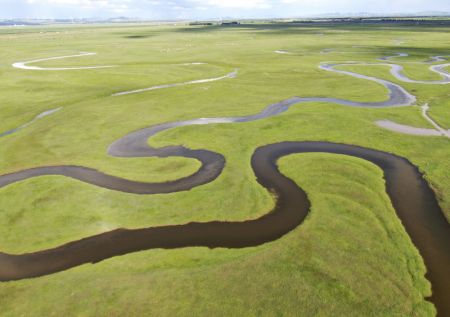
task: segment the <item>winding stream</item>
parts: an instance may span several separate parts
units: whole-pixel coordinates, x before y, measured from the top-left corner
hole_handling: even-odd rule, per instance
[[[260,184],[277,195],[276,207],[261,218],[240,222],[221,222],[193,223],[136,229],[119,229],[65,244],[56,248],[24,254],[12,254],[0,253],[0,281],[8,281],[47,275],[87,263],[95,263],[114,256],[155,248],[176,248],[194,246],[237,248],[254,246],[277,239],[298,226],[308,214],[310,206],[306,193],[291,180],[278,171],[276,163],[280,157],[295,153],[323,152],[348,155],[367,160],[379,166],[384,172],[387,192],[397,213],[410,237],[422,255],[428,270],[427,276],[433,286],[433,301],[441,315],[450,315],[450,303],[445,300],[450,291],[450,226],[438,204],[434,194],[416,167],[404,158],[384,152],[350,145],[321,142],[283,142],[257,148],[252,157],[251,165]],[[54,166],[38,167],[0,176],[0,188],[19,181],[43,175],[62,175],[105,188],[136,194],[148,194],[178,192],[211,182],[221,174],[226,160],[221,154],[206,150],[194,150],[181,146],[153,147],[147,144],[148,139],[162,131],[183,126],[208,124],[249,122],[274,116],[287,111],[291,106],[306,102],[326,102],[355,107],[388,107],[413,105],[417,99],[398,84],[377,78],[337,69],[342,64],[322,63],[320,69],[377,82],[389,90],[388,100],[380,102],[359,102],[328,97],[293,97],[269,106],[257,114],[239,117],[200,118],[159,124],[133,132],[114,142],[108,149],[108,154],[118,157],[163,157],[178,156],[197,159],[202,163],[201,168],[192,175],[171,182],[159,183],[137,182],[106,174],[90,168],[79,166]]]
[[[70,55],[54,57],[38,59],[29,61],[21,62],[16,62],[12,64],[12,67],[27,70],[41,70],[54,71],[73,70],[94,69],[115,67],[114,65],[96,66],[69,67],[49,67],[29,66],[28,64],[46,61],[63,59],[76,57],[80,57],[96,55],[98,53],[85,52],[81,52],[78,54]]]
[[[41,119],[54,113],[62,109],[62,107],[59,107],[59,108],[48,110],[41,113],[28,122],[23,124],[20,126],[10,130],[0,133],[0,137],[6,136],[14,133],[26,127],[40,119]]]
[[[424,84],[450,84],[450,74],[444,69],[450,65],[450,63],[436,65],[432,65],[428,68],[433,72],[438,74],[443,78],[440,80],[415,80],[408,77],[404,74],[404,70],[403,66],[397,64],[391,63],[378,63],[356,62],[342,62],[334,66],[356,65],[367,66],[386,66],[390,68],[390,73],[397,79],[401,81],[409,83]]]
[[[193,222],[186,224],[134,229],[119,229],[66,244],[55,248],[27,254],[16,255],[0,253],[0,280],[5,281],[36,277],[61,271],[86,263],[95,263],[111,257],[133,252],[155,248],[171,249],[192,246],[239,248],[259,245],[279,238],[298,226],[305,218],[310,208],[310,203],[305,192],[291,180],[279,172],[276,163],[279,158],[289,154],[319,152],[342,154],[364,159],[377,165],[383,170],[386,181],[386,189],[394,207],[406,230],[422,255],[428,269],[427,278],[431,281],[433,288],[432,300],[443,316],[450,312],[450,306],[446,297],[450,288],[450,226],[443,214],[432,191],[416,167],[404,158],[384,152],[350,145],[321,142],[283,142],[257,148],[251,159],[251,165],[260,184],[277,195],[277,200],[275,208],[260,218],[241,222],[221,222],[217,221],[202,223]],[[126,188],[128,180],[123,180]]]
[[[159,124],[133,132],[114,142],[108,149],[108,154],[117,157],[163,157],[178,156],[197,159],[202,163],[201,168],[193,174],[178,180],[162,183],[148,183],[125,180],[89,168],[78,166],[54,166],[38,167],[0,176],[0,188],[13,183],[37,176],[48,175],[62,175],[76,179],[95,185],[114,190],[133,193],[146,194],[164,193],[188,190],[194,187],[210,182],[219,176],[225,164],[225,158],[220,154],[206,150],[192,150],[182,146],[170,146],[159,148],[155,148],[147,144],[148,138],[168,129],[185,126],[224,123],[237,123],[254,121],[274,116],[284,112],[294,105],[306,102],[327,102],[356,107],[387,107],[412,105],[415,101],[415,97],[398,85],[387,81],[346,71],[335,70],[333,65],[322,65],[323,70],[334,71],[369,80],[379,82],[389,90],[389,98],[382,102],[358,102],[334,98],[314,97],[293,97],[267,107],[259,113],[253,115],[238,117],[203,118]]]
[[[33,177],[45,175],[62,175],[74,178],[95,185],[119,191],[146,194],[164,193],[187,190],[200,185],[210,182],[219,176],[225,164],[225,158],[220,154],[206,150],[193,150],[180,146],[171,146],[160,148],[155,148],[148,145],[147,140],[158,133],[170,129],[183,126],[225,123],[232,123],[249,122],[274,116],[284,112],[294,105],[306,102],[326,102],[355,107],[388,107],[413,105],[416,98],[399,85],[388,81],[348,71],[335,69],[339,64],[321,64],[320,68],[327,71],[340,73],[358,78],[377,82],[388,89],[389,95],[387,100],[380,102],[359,102],[328,97],[293,97],[274,104],[270,105],[257,114],[239,117],[229,117],[203,118],[159,124],[133,132],[114,142],[108,149],[108,154],[117,157],[161,157],[178,156],[196,159],[203,163],[201,168],[193,174],[184,178],[170,182],[149,184],[143,182],[127,181],[89,168],[78,166],[54,166],[38,167],[0,176],[0,188],[7,185]]]
[[[238,69],[235,69],[234,71],[227,74],[223,76],[219,77],[204,79],[194,80],[186,82],[168,84],[152,86],[152,87],[138,89],[120,92],[118,92],[111,95],[113,96],[118,96],[132,94],[161,89],[174,87],[181,86],[211,82],[222,80],[228,78],[234,78],[236,77],[238,73]],[[201,65],[205,63],[201,63],[195,62],[197,63],[181,64],[184,65]]]
[[[404,74],[404,66],[391,62],[392,59],[396,57],[406,57],[410,55],[406,53],[395,53],[395,55],[385,56],[377,58],[382,61],[386,61],[389,63],[378,63],[358,62],[354,61],[346,62],[339,62],[340,66],[350,65],[375,66],[386,66],[390,67],[390,73],[397,79],[401,81],[409,83],[424,84],[450,84],[450,74],[445,68],[450,67],[450,63],[447,63],[435,65],[430,65],[429,68],[430,71],[436,73],[443,78],[440,80],[415,80],[410,78]],[[404,62],[402,63],[417,64],[428,64],[436,62],[442,62],[447,60],[444,56],[431,56],[430,59],[424,62]],[[320,52],[321,54],[336,53],[358,53],[356,52],[346,52],[336,51],[332,49],[325,49]],[[369,53],[372,51],[368,51]]]

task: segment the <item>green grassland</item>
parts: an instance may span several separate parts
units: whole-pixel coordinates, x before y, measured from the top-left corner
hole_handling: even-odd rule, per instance
[[[387,98],[387,91],[379,84],[317,69],[318,63],[326,61],[361,61],[376,62],[378,57],[406,51],[412,55],[396,61],[425,61],[430,55],[447,55],[450,44],[448,29],[434,27],[336,26],[315,27],[263,24],[234,27],[202,27],[138,25],[16,28],[0,28],[0,133],[24,123],[43,111],[63,106],[62,110],[0,140],[0,175],[31,167],[61,164],[82,165],[126,178],[153,182],[170,180],[189,175],[199,167],[198,161],[181,158],[113,158],[105,154],[109,145],[129,132],[158,123],[204,117],[249,115],[260,111],[268,105],[293,96],[323,96],[365,101],[381,101]],[[302,225],[279,240],[257,247],[237,250],[197,248],[173,250],[153,250],[112,258],[95,265],[86,265],[45,277],[0,284],[0,316],[122,316],[126,315],[191,316],[199,315],[400,316],[432,316],[435,312],[433,305],[423,299],[431,293],[422,260],[396,216],[384,189],[383,173],[370,163],[344,156],[320,154],[302,154],[282,158],[279,163],[281,171],[305,189],[312,203],[311,213]],[[213,182],[185,192],[162,195],[134,195],[107,190],[62,177],[52,176],[35,178],[0,189],[0,251],[12,253],[32,252],[121,227],[133,228],[200,221],[222,220],[237,221],[258,217],[273,208],[274,198],[257,183],[250,166],[250,159],[255,147],[281,141],[319,140],[354,144],[391,152],[406,157],[419,167],[437,194],[446,216],[450,218],[450,140],[439,137],[421,137],[400,134],[378,128],[373,121],[384,119],[419,127],[430,127],[417,106],[399,108],[365,109],[322,103],[309,103],[295,106],[279,116],[248,123],[191,126],[165,131],[148,141],[155,146],[182,144],[194,149],[205,148],[222,153],[227,160],[224,172]],[[418,104],[429,102],[431,116],[446,129],[450,128],[448,85],[407,84],[397,81],[385,66],[346,66],[341,68],[397,82],[417,96]],[[62,71],[30,71],[12,68],[12,62],[75,54],[80,51],[94,52],[98,55],[37,63],[43,67],[118,65],[114,68]],[[224,75],[239,67],[237,78],[196,85],[171,88],[124,96],[110,97],[115,92]],[[405,64],[405,72],[414,79],[436,79],[426,65]],[[325,48],[333,48],[347,53],[319,54]],[[279,49],[291,51],[290,55],[274,54]],[[179,65],[190,62],[205,62],[209,65]]]

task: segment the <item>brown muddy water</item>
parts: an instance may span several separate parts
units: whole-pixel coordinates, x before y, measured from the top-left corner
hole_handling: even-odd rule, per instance
[[[450,226],[443,214],[431,189],[417,168],[404,158],[388,153],[356,146],[322,142],[283,142],[260,147],[255,151],[250,162],[259,183],[268,190],[276,194],[277,199],[275,208],[257,219],[240,222],[222,222],[192,223],[137,229],[119,229],[65,244],[55,248],[24,254],[12,254],[0,253],[0,281],[9,281],[41,276],[54,273],[87,263],[95,263],[116,256],[138,251],[159,248],[169,249],[194,246],[233,248],[251,247],[278,239],[301,224],[310,210],[310,203],[305,192],[291,180],[279,172],[276,163],[279,158],[289,154],[317,152],[343,154],[367,160],[377,165],[383,170],[388,194],[397,213],[410,237],[424,259],[427,269],[427,277],[432,285],[433,295],[430,299],[436,306],[440,316],[450,316]],[[381,102],[360,102],[324,97],[293,97],[267,107],[257,114],[239,117],[200,118],[159,124],[133,132],[114,142],[108,149],[108,154],[117,157],[163,157],[178,156],[196,159],[202,163],[201,168],[191,175],[171,182],[159,183],[136,182],[105,174],[90,168],[79,166],[54,166],[38,167],[0,176],[0,188],[30,178],[46,175],[62,175],[101,187],[124,192],[139,194],[169,193],[187,190],[212,181],[220,175],[225,165],[225,159],[221,154],[206,150],[192,150],[182,146],[153,147],[148,144],[148,139],[162,131],[182,126],[221,123],[236,123],[254,121],[277,115],[288,110],[291,106],[306,102],[329,102],[346,106],[374,108],[414,105],[416,98],[396,83],[334,68],[340,64],[320,64],[321,69],[377,82],[389,90],[388,100]]]
[[[450,291],[450,226],[443,214],[431,189],[417,168],[404,158],[388,153],[356,146],[323,142],[284,142],[259,147],[254,153],[251,160],[251,165],[260,184],[277,195],[276,207],[260,218],[241,222],[221,222],[217,221],[202,223],[193,222],[185,224],[135,229],[119,229],[65,244],[55,248],[26,254],[17,255],[0,253],[0,281],[8,281],[41,276],[61,271],[87,263],[95,263],[111,257],[148,249],[159,248],[169,249],[195,246],[231,248],[251,247],[275,240],[297,227],[306,217],[310,208],[310,203],[305,192],[290,179],[280,173],[276,164],[278,158],[295,153],[309,153],[314,152],[342,154],[360,158],[376,164],[383,170],[388,194],[396,211],[412,241],[419,250],[427,267],[427,278],[432,282],[433,294],[430,300],[435,304],[441,317],[450,314],[450,304],[447,299]],[[97,176],[94,170],[93,179]]]

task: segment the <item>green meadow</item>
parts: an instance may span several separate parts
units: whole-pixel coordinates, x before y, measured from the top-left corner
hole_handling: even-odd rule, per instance
[[[22,125],[44,111],[61,107],[60,111],[39,120],[11,135],[0,137],[0,175],[33,167],[57,165],[81,165],[129,179],[152,182],[162,182],[190,175],[200,167],[200,162],[184,158],[116,158],[107,155],[107,148],[114,141],[130,132],[159,123],[204,117],[239,116],[257,113],[269,105],[291,97],[331,97],[361,101],[384,101],[389,95],[386,89],[377,83],[321,70],[317,66],[324,61],[354,61],[377,62],[379,57],[404,52],[411,56],[392,59],[396,61],[425,61],[431,56],[449,54],[448,28],[372,25],[305,26],[282,24],[253,24],[237,26],[140,25],[0,27],[0,133]],[[173,250],[150,250],[109,259],[95,265],[89,264],[40,278],[0,283],[0,316],[385,316],[433,316],[436,308],[424,298],[432,294],[423,261],[397,217],[386,192],[382,172],[373,164],[354,158],[329,154],[295,154],[278,161],[281,172],[292,179],[307,192],[313,208],[304,223],[280,239],[257,247],[234,249],[193,247]],[[433,128],[422,116],[418,105],[429,103],[431,117],[446,129],[450,129],[450,86],[404,83],[395,79],[386,66],[340,66],[340,68],[396,82],[418,98],[417,106],[375,109],[356,108],[324,103],[306,103],[293,106],[283,114],[254,122],[181,127],[163,132],[147,141],[154,146],[177,145],[220,152],[226,159],[225,170],[215,181],[188,191],[162,195],[135,195],[104,189],[60,176],[38,177],[0,188],[0,251],[17,254],[47,249],[75,240],[119,228],[137,228],[202,221],[240,221],[259,217],[272,209],[276,199],[257,182],[250,165],[251,155],[258,146],[284,141],[326,141],[358,145],[402,155],[419,167],[434,190],[445,215],[450,219],[450,139],[442,137],[423,137],[397,133],[380,128],[373,122],[385,119],[417,127]],[[117,66],[111,68],[56,71],[23,70],[11,67],[14,62],[74,54],[93,51],[96,55],[46,61],[29,65],[45,67]],[[114,93],[153,86],[223,76],[238,68],[237,78],[113,97]],[[428,70],[428,64],[404,64],[406,74],[414,79],[431,80],[439,78]],[[274,50],[286,50],[292,54],[275,54]],[[338,52],[320,53],[331,47]],[[200,65],[184,65],[193,62],[207,63]]]

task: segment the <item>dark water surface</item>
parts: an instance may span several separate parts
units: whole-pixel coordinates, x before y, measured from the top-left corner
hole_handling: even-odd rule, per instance
[[[432,283],[433,293],[432,300],[441,316],[450,316],[450,226],[443,214],[432,191],[416,167],[404,158],[388,153],[356,146],[322,142],[284,142],[260,147],[253,154],[251,164],[259,183],[278,196],[275,208],[260,218],[241,222],[219,222],[195,223],[135,229],[119,229],[65,244],[55,248],[26,254],[12,254],[0,253],[0,281],[10,281],[47,275],[87,263],[94,263],[112,257],[138,251],[156,248],[170,249],[193,246],[240,248],[259,245],[279,238],[298,226],[305,218],[311,208],[306,193],[291,180],[279,172],[275,161],[288,154],[318,152],[343,154],[367,160],[379,166],[384,172],[387,192],[397,213],[410,237],[424,259],[428,271],[427,277]],[[159,124],[133,132],[118,140],[109,147],[108,154],[117,157],[163,157],[178,156],[196,159],[202,163],[201,168],[191,175],[174,181],[159,183],[136,182],[105,174],[96,170],[80,166],[54,166],[38,167],[0,176],[0,188],[19,181],[45,175],[62,175],[105,188],[129,193],[144,194],[169,193],[187,190],[212,181],[220,175],[225,165],[225,159],[221,154],[206,150],[192,150],[182,146],[171,146],[156,148],[148,145],[148,139],[162,131],[182,126],[218,123],[234,123],[254,121],[277,115],[288,110],[291,106],[305,102],[329,102],[349,106],[374,108],[413,105],[416,98],[397,84],[376,78],[336,69],[337,64],[321,64],[321,69],[340,73],[380,83],[389,90],[388,100],[381,102],[358,102],[333,98],[313,97],[293,97],[267,107],[259,113],[250,116],[236,117],[203,118]]]
[[[111,257],[133,252],[155,248],[164,248],[168,249],[195,246],[234,248],[241,248],[259,245],[279,238],[298,226],[304,219],[308,213],[310,206],[306,193],[291,180],[279,172],[276,163],[279,158],[289,154],[319,152],[342,154],[367,160],[379,166],[384,172],[387,192],[402,223],[424,259],[428,270],[427,277],[432,282],[433,294],[431,300],[435,303],[440,315],[447,316],[450,311],[450,304],[447,299],[450,291],[450,226],[443,214],[432,191],[416,167],[404,158],[388,153],[356,146],[322,142],[284,142],[264,146],[256,149],[251,160],[251,165],[260,184],[277,195],[276,207],[260,218],[241,222],[212,222],[154,227],[139,229],[120,229],[72,242],[55,248],[27,254],[17,255],[0,253],[0,280],[7,281],[35,277],[62,271],[81,264],[98,262]],[[82,172],[86,174],[92,171],[91,180],[95,180],[98,172],[87,169]],[[129,180],[123,180],[122,186],[126,188],[129,184]],[[115,177],[115,184],[119,184],[121,179]],[[156,184],[148,184],[152,189]],[[101,181],[91,183],[101,184]]]

